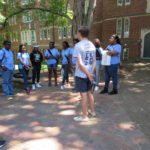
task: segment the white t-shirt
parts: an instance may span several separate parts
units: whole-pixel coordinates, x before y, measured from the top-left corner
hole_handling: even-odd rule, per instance
[[[75,57],[80,59],[82,64],[84,65],[88,72],[91,72],[92,71],[92,67],[94,60],[95,62],[96,56],[96,49],[92,42],[91,42],[88,40],[83,40],[81,41],[75,45],[74,56]],[[78,64],[78,62],[76,66],[75,76],[78,77],[83,78],[87,78],[87,76],[80,68]]]

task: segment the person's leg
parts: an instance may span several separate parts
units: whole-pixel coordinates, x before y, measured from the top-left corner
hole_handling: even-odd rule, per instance
[[[70,66],[66,65],[66,81],[68,85],[69,83],[69,67]]]
[[[20,69],[21,74],[22,72],[24,83],[24,88],[27,89],[28,87],[28,74],[29,70],[28,72],[27,70],[23,68],[24,69]]]
[[[63,76],[62,85],[64,85],[66,80],[66,65],[64,65],[62,66],[63,72]]]
[[[51,82],[52,74],[52,68],[49,68],[48,71],[49,73],[48,74],[49,84],[47,85],[51,86]]]
[[[55,81],[55,86],[58,86],[57,79],[57,68],[55,68],[53,69]]]
[[[40,81],[40,77],[41,65],[38,65],[37,68],[37,83],[41,82]]]
[[[5,71],[2,70],[2,85],[3,91],[5,95],[5,96],[9,96],[10,92],[9,94],[9,89],[8,85],[9,81],[9,70]]]
[[[13,74],[14,76],[13,70],[9,70],[10,73],[9,78],[9,85],[8,83],[9,93],[10,95],[14,95],[13,81]]]
[[[94,104],[94,96],[93,95],[89,90],[88,95],[89,102],[90,108],[90,110],[92,114],[95,113]]]
[[[109,88],[110,78],[110,69],[112,68],[108,67],[105,67],[105,84],[104,88],[108,89]]]
[[[82,111],[82,117],[85,118],[87,117],[87,105],[88,97],[87,92],[83,93],[80,93],[81,97],[81,101]]]
[[[100,78],[100,65],[97,65],[96,68],[96,85],[99,86]]]
[[[105,84],[104,89],[99,93],[102,94],[108,93],[109,84],[110,80],[110,66],[105,66]]]
[[[118,65],[112,65],[111,70],[111,74],[113,82],[113,88],[112,92],[108,93],[111,94],[117,94],[118,92]]]
[[[36,65],[33,66],[32,75],[32,84],[35,84],[36,74]]]

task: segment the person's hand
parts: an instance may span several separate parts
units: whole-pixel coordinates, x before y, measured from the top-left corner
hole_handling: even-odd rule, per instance
[[[107,55],[111,56],[112,55],[110,50],[109,52],[108,50]]]
[[[7,71],[7,68],[4,66],[2,66],[2,69],[3,71]]]
[[[94,79],[94,74],[93,73],[89,73],[88,75],[88,79],[92,82]]]

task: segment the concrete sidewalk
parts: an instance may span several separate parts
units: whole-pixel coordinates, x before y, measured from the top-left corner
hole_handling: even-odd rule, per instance
[[[13,100],[8,100],[1,96],[0,101],[0,136],[7,140],[7,145],[1,150],[150,150],[150,142],[144,135],[136,125],[130,119],[119,102],[114,100],[113,96],[95,94],[96,104],[97,117],[92,119],[88,122],[81,122],[83,123],[74,122],[73,119],[77,112],[80,112],[79,95],[75,93],[72,93],[71,89],[67,89],[64,91],[60,91],[59,87],[55,87],[51,88],[47,87],[47,80],[43,78],[44,87],[34,92],[29,95],[22,94],[18,96],[15,96]]]

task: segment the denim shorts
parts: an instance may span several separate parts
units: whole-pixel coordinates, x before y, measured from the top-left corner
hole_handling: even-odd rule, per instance
[[[51,69],[56,68],[57,68],[57,63],[53,64],[48,64],[48,68],[53,68]]]
[[[78,92],[83,93],[88,92],[92,90],[92,85],[91,81],[87,78],[85,78],[75,77],[75,88],[76,92]]]

